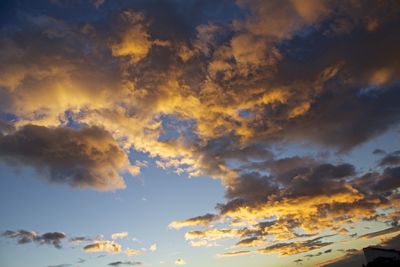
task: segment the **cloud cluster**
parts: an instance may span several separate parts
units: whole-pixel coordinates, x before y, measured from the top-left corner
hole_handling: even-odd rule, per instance
[[[103,129],[96,127],[84,128],[77,130],[64,127],[51,128],[42,126],[30,125],[26,125],[21,128],[9,134],[0,136],[0,159],[15,165],[26,165],[34,167],[42,174],[44,178],[53,183],[64,183],[75,187],[88,188],[104,191],[125,188],[125,183],[119,172],[125,171],[134,174],[138,174],[139,168],[131,165],[125,153],[119,146],[109,133]]]
[[[113,242],[115,241],[109,241],[106,240],[102,241],[97,241],[91,244],[85,246],[83,249],[86,252],[101,252],[120,253],[122,250],[122,248],[120,244]]]
[[[361,221],[373,220],[394,225],[393,227],[379,232],[366,234],[359,237],[366,239],[399,231],[397,224],[399,219],[398,210],[398,165],[390,165],[372,172],[358,173],[353,165],[346,163],[333,164],[319,161],[313,158],[290,157],[271,160],[251,165],[252,173],[245,172],[240,177],[226,192],[227,202],[216,206],[218,213],[212,216],[206,215],[207,222],[193,218],[172,224],[188,227],[202,227],[206,229],[188,231],[184,236],[194,246],[206,246],[217,240],[224,239],[231,239],[238,240],[232,248],[245,248],[249,250],[232,251],[220,255],[225,256],[239,255],[253,251],[265,254],[273,253],[283,255],[292,255],[322,248],[334,243],[329,240],[333,235],[321,236],[320,233],[328,231],[334,235],[342,235],[347,236],[349,232],[346,227],[351,227]],[[379,162],[377,167],[382,166],[381,162],[394,153],[386,154]],[[260,175],[266,171],[269,175]],[[381,213],[382,208],[387,211]]]
[[[54,246],[56,248],[60,249],[61,247],[61,243],[65,237],[66,237],[64,233],[58,232],[50,232],[40,235],[35,232],[31,231],[22,230],[16,231],[12,231],[8,230],[0,234],[4,237],[17,240],[18,244],[25,244],[34,242],[40,245],[45,244]]]
[[[120,244],[115,241],[115,234],[113,234],[113,240],[106,240],[103,236],[99,236],[92,238],[81,236],[69,238],[68,242],[74,246],[80,246],[84,252],[91,253],[105,252],[112,254],[118,254],[123,253],[129,256],[139,255],[144,252],[141,250],[126,248],[124,249]],[[34,231],[21,230],[17,231],[8,230],[0,233],[1,237],[17,240],[18,244],[36,243],[39,245],[51,245],[58,249],[62,249],[62,243],[67,237],[63,232],[49,232],[40,235]],[[134,262],[128,261],[117,263],[120,265],[139,265],[139,262]],[[122,233],[116,233],[118,239],[122,236],[126,236],[129,234],[124,232]],[[156,244],[153,244],[150,250],[154,252],[157,248]],[[78,263],[84,262],[84,260],[80,259]]]
[[[288,255],[297,254],[320,248],[333,244],[333,242],[325,242],[321,241],[322,237],[318,237],[318,238],[300,242],[284,243],[277,243],[273,245],[264,248],[259,251],[262,253],[266,253],[264,254],[273,253],[277,253],[283,255]]]
[[[128,149],[134,149],[159,158],[157,165],[194,176],[206,175],[223,180],[225,186],[230,186],[238,175],[228,162],[235,160],[250,160],[262,155],[251,155],[254,148],[273,145],[278,141],[310,140],[342,151],[347,150],[383,132],[399,121],[397,78],[400,69],[397,60],[399,39],[395,32],[398,18],[388,11],[399,9],[398,4],[390,2],[359,8],[357,1],[329,2],[311,1],[274,1],[242,0],[231,4],[245,15],[238,18],[233,15],[224,22],[205,21],[199,18],[189,23],[186,16],[198,7],[189,4],[183,14],[171,10],[179,10],[175,3],[164,3],[164,11],[161,16],[157,5],[142,6],[133,4],[123,9],[112,9],[108,16],[85,22],[68,21],[49,15],[25,15],[18,20],[19,30],[2,30],[0,34],[1,60],[2,58],[0,91],[2,98],[0,112],[11,114],[16,118],[11,126],[22,132],[25,126],[66,127],[85,125],[104,128],[110,134],[126,156]],[[100,190],[124,188],[118,173],[126,167],[120,165],[111,171],[110,181],[101,181]],[[180,27],[178,21],[187,21],[188,29]],[[72,162],[65,166],[74,172]],[[89,182],[84,186],[99,188]],[[135,174],[138,168],[128,168]],[[356,38],[347,38],[351,32]],[[203,7],[213,9],[212,4]],[[383,43],[386,51],[380,50]]]

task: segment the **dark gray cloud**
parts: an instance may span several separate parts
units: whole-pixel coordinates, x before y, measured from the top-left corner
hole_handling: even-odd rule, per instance
[[[299,51],[302,42],[308,42],[310,38],[315,38],[315,47],[304,49],[302,54],[306,57],[300,59],[308,62],[307,57],[314,62],[303,71],[310,71],[310,75],[315,75],[312,70],[317,67],[321,67],[320,63],[328,66],[330,61],[332,65],[343,62],[343,66],[338,68],[338,72],[334,79],[326,83],[322,92],[315,100],[307,114],[291,122],[285,132],[290,138],[304,138],[317,141],[324,145],[337,147],[341,150],[347,150],[385,131],[399,122],[399,111],[395,103],[399,100],[397,77],[400,69],[394,58],[399,57],[394,44],[399,43],[399,37],[392,34],[396,27],[388,25],[376,33],[370,33],[360,29],[349,38],[345,35],[327,39],[309,36],[309,38],[299,38],[299,42],[293,42],[293,51]],[[373,85],[372,75],[383,76],[381,84]],[[288,58],[288,62],[282,62],[284,67],[287,63],[289,68],[296,68],[296,63]],[[385,66],[392,70],[394,74],[379,74],[379,70],[384,72]],[[389,50],[383,51],[378,43],[386,43]],[[355,83],[346,83],[346,76],[351,78]],[[299,72],[295,75],[304,75],[299,79],[304,79],[307,74]],[[318,56],[307,51],[320,51]],[[329,51],[333,52],[322,55],[321,51]],[[336,87],[340,87],[344,90],[336,91]],[[364,58],[365,54],[372,55]],[[378,88],[385,88],[383,91]],[[360,45],[364,48],[359,49]]]
[[[34,242],[41,245],[43,244],[52,245],[56,248],[60,249],[61,248],[61,244],[63,240],[66,237],[64,233],[58,232],[50,232],[40,235],[32,231],[21,230],[17,231],[12,231],[8,230],[0,234],[4,237],[17,240],[18,244],[25,244]]]
[[[283,255],[292,255],[309,251],[321,248],[333,244],[333,242],[328,242],[322,241],[323,238],[330,237],[328,236],[324,236],[320,237],[304,241],[300,241],[287,243],[277,243],[259,250],[260,253],[277,253]]]
[[[322,252],[321,251],[317,253],[313,254],[308,254],[303,257],[309,258],[318,257],[324,254],[331,253],[332,251],[332,249],[327,249],[329,250],[326,250]]]
[[[383,246],[390,249],[398,249],[400,246],[400,235],[398,235],[394,236],[394,237],[387,240],[383,242],[382,246]]]
[[[9,238],[14,238],[18,240],[18,244],[23,244],[30,243],[36,240],[37,238],[37,234],[34,232],[22,230],[16,231],[17,232],[8,230],[4,232],[3,231],[2,236]]]
[[[379,161],[378,167],[382,168],[371,172],[368,172],[353,180],[351,182],[352,185],[363,193],[371,195],[379,195],[383,200],[383,197],[392,197],[395,201],[397,197],[396,189],[400,187],[399,179],[398,178],[400,175],[400,161],[397,159],[399,151],[394,152],[389,154],[384,154],[382,158]]]
[[[387,153],[383,150],[381,149],[375,149],[372,153],[376,155],[383,155]]]
[[[19,164],[31,166],[37,169],[49,182],[56,183],[64,183],[74,187],[91,188],[99,190],[110,190],[124,188],[125,184],[123,179],[118,173],[122,171],[129,171],[130,166],[126,155],[113,138],[107,131],[97,127],[84,128],[79,130],[61,127],[57,128],[49,128],[41,126],[28,125],[10,134],[1,136],[0,139],[0,159],[6,162],[18,166]]]
[[[236,243],[235,246],[252,246],[254,242],[259,240],[261,238],[257,237],[251,237],[249,238],[243,239]]]
[[[383,235],[389,234],[393,233],[398,232],[400,231],[400,227],[399,226],[396,226],[392,227],[382,230],[366,234],[360,236],[357,238],[363,238],[367,239],[380,236]]]
[[[398,9],[398,4],[392,3],[360,8],[354,3],[311,4],[303,9],[290,1],[274,2],[263,9],[260,1],[188,1],[183,4],[173,1],[120,1],[112,3],[106,1],[97,11],[88,2],[80,8],[94,16],[86,23],[67,20],[57,4],[49,9],[53,16],[27,16],[19,32],[3,32],[4,62],[9,63],[17,75],[6,75],[3,92],[12,99],[4,109],[28,120],[34,111],[46,118],[49,107],[43,107],[42,102],[21,113],[25,106],[18,99],[44,87],[48,87],[55,78],[76,82],[89,96],[96,95],[118,96],[111,106],[120,106],[128,116],[148,114],[164,99],[195,99],[205,107],[218,107],[216,112],[202,116],[195,115],[204,111],[180,106],[154,112],[195,121],[191,127],[191,138],[184,138],[199,163],[200,172],[215,177],[226,176],[225,170],[229,160],[245,161],[271,158],[271,154],[263,145],[281,141],[306,139],[343,150],[349,149],[388,129],[398,121],[397,103],[399,99],[396,81],[399,67],[396,60],[398,39],[396,29],[397,18],[389,11]],[[340,17],[352,18],[350,30],[356,37],[352,38],[342,32],[329,33]],[[136,104],[119,102],[128,95],[120,96],[131,82],[142,96]],[[73,119],[78,121],[86,115],[81,108],[90,109],[90,101],[78,104]],[[184,90],[174,88],[163,90],[172,74]],[[149,40],[143,43],[125,37],[135,30]],[[56,118],[63,117],[65,110],[77,103],[68,103],[59,110],[50,110]],[[129,42],[144,45],[139,56],[129,48]],[[67,66],[71,68],[52,72],[40,66]],[[371,16],[378,21],[376,28],[368,28],[366,24]],[[102,103],[100,116],[109,115],[110,106]],[[179,59],[184,46],[192,56],[185,60]],[[63,7],[79,9],[78,5],[63,1]],[[377,84],[385,90],[367,90],[371,84]],[[159,156],[159,151],[151,151],[156,145],[141,149]],[[37,40],[26,47],[17,45],[32,39]],[[257,48],[247,51],[245,43],[249,41]],[[121,127],[104,124],[110,132]],[[275,63],[268,62],[270,53],[275,53]],[[274,16],[279,7],[284,7],[281,16]],[[211,137],[202,133],[204,128],[213,133]],[[134,57],[135,67],[129,66]],[[281,25],[278,30],[270,25]],[[295,34],[304,29],[306,34]],[[218,118],[223,118],[224,123],[218,122]],[[204,46],[210,51],[203,53]],[[34,9],[35,4],[26,4]],[[235,28],[230,24],[235,19]],[[280,23],[271,24],[271,19]],[[382,42],[386,49],[381,51]],[[86,119],[85,124],[94,122]],[[251,52],[260,49],[255,55]],[[42,49],[45,42],[47,50]]]
[[[243,203],[246,205],[257,204],[257,202],[263,201],[270,196],[292,197],[301,196],[307,196],[325,194],[332,194],[337,191],[346,190],[344,186],[344,178],[348,178],[355,175],[355,169],[353,165],[345,163],[335,165],[328,163],[320,163],[310,158],[305,158],[296,157],[292,158],[288,158],[262,163],[264,170],[269,171],[276,175],[268,176],[262,175],[257,171],[242,174],[226,191],[226,196],[233,201],[224,206],[218,206],[223,210],[229,210],[228,206],[234,207]],[[284,187],[279,188],[282,184]]]
[[[194,226],[202,225],[204,226],[208,225],[212,222],[218,218],[218,216],[214,214],[204,214],[206,215],[198,216],[181,221],[175,221],[169,224],[169,227],[172,228],[178,229],[183,227]]]
[[[231,187],[228,188],[226,192],[226,197],[230,199],[238,198],[250,201],[261,201],[265,199],[265,197],[277,191],[277,187],[270,183],[272,179],[270,177],[261,175],[257,172],[252,172],[243,174],[236,180],[232,183]]]
[[[61,241],[65,238],[65,234],[58,232],[51,232],[53,233],[48,233],[42,234],[39,238],[39,239],[41,243],[50,244],[54,245],[57,248],[61,248]]]
[[[241,251],[236,251],[221,253],[223,254],[218,254],[218,256],[225,257],[235,256],[248,254],[252,252],[248,250],[239,250]]]
[[[141,262],[133,261],[115,261],[117,262],[112,262],[107,265],[112,266],[133,266],[142,265],[142,263]]]

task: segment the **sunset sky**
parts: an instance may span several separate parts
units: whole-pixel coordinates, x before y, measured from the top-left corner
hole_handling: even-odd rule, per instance
[[[364,262],[362,248],[373,245],[400,250],[400,1],[386,0],[36,0],[1,0],[0,8],[0,267],[124,267],[135,266],[244,267],[289,266],[361,267]]]

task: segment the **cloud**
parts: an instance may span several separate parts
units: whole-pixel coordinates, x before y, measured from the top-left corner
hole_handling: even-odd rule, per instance
[[[119,41],[113,43],[111,46],[112,55],[117,57],[126,56],[130,57],[131,61],[135,63],[146,57],[149,52],[151,45],[152,45],[145,27],[143,24],[144,16],[142,13],[131,10],[126,10],[121,13],[121,18],[122,22],[128,25],[125,30],[119,38]]]
[[[383,155],[387,153],[383,150],[381,149],[375,149],[372,153],[375,155]]]
[[[241,255],[245,255],[251,252],[252,251],[248,251],[244,250],[243,251],[239,251],[227,252],[220,254],[217,255],[220,257],[228,257]]]
[[[380,160],[379,165],[382,166],[387,166],[400,165],[400,151],[396,151],[391,153],[387,155],[386,155]]]
[[[49,245],[53,245],[56,248],[61,249],[61,243],[65,237],[66,237],[64,233],[58,232],[50,232],[40,235],[33,231],[28,231],[24,230],[14,231],[8,230],[0,234],[4,237],[17,240],[18,244],[25,244],[34,242],[40,245],[45,244]]]
[[[331,253],[332,251],[332,249],[329,249],[322,252],[323,251],[321,251],[317,253],[313,254],[308,254],[303,257],[309,258],[318,257],[324,254]]]
[[[64,233],[56,232],[51,232],[49,233],[45,233],[43,234],[39,237],[40,243],[51,244],[55,246],[57,248],[61,248],[61,239],[62,241],[65,237],[65,235]]]
[[[92,242],[93,240],[92,238],[81,236],[77,236],[79,237],[74,237],[69,239],[69,242],[73,244],[79,244],[85,242]]]
[[[368,239],[376,237],[383,235],[399,232],[400,231],[400,227],[399,226],[395,226],[395,227],[386,228],[386,229],[370,233],[359,236],[358,238],[364,239]]]
[[[120,239],[122,239],[128,237],[129,233],[127,232],[120,232],[118,233],[113,233],[111,236],[113,240]]]
[[[124,253],[128,256],[130,256],[139,255],[143,253],[143,251],[129,248],[123,249],[122,246],[114,241],[102,240],[96,240],[91,244],[84,246],[83,249],[86,252],[90,252],[88,253],[95,252],[105,252],[118,254],[119,253]]]
[[[301,253],[321,248],[333,244],[333,242],[325,242],[321,240],[325,237],[319,237],[314,239],[303,241],[288,243],[278,243],[264,248],[259,250],[260,253],[265,254],[276,253],[282,255],[292,255]]]
[[[142,263],[141,262],[125,261],[115,261],[117,262],[112,262],[107,265],[112,266],[131,266],[142,265]]]
[[[118,253],[122,252],[122,248],[120,244],[113,242],[115,241],[100,240],[102,241],[96,241],[93,243],[85,246],[83,249],[86,252],[90,252],[88,253],[95,252],[101,252]]]
[[[357,173],[353,165],[346,163],[333,163],[321,162],[309,157],[302,158],[294,157],[290,158],[275,159],[248,165],[242,173],[226,190],[227,202],[217,206],[218,212],[215,219],[207,222],[206,229],[188,231],[185,235],[186,239],[192,241],[194,246],[207,246],[209,242],[223,238],[228,239],[239,239],[234,246],[252,248],[259,253],[275,253],[281,255],[294,255],[334,244],[329,241],[325,241],[323,236],[317,236],[321,231],[329,230],[338,235],[348,235],[348,231],[345,226],[354,225],[361,221],[377,214],[379,208],[392,207],[397,210],[397,195],[395,190],[399,186],[393,177],[397,177],[397,167],[387,167],[378,172]],[[394,211],[383,216],[378,221],[395,223],[398,219],[398,214]],[[381,232],[371,234],[378,235],[397,230],[396,226]],[[267,171],[270,175],[260,175],[261,171]],[[249,167],[254,170],[250,173],[246,171]],[[369,234],[364,236],[370,238]],[[224,227],[219,226],[223,223]]]
[[[185,234],[185,238],[188,240],[198,239],[202,239],[210,241],[219,239],[224,238],[235,237],[243,235],[241,234],[243,233],[239,230],[233,229],[208,229],[203,231],[199,230],[194,231],[190,231]]]
[[[124,252],[126,253],[126,255],[130,256],[139,255],[143,253],[141,250],[139,250],[127,248]]]
[[[341,257],[332,259],[331,261],[321,265],[325,267],[348,267],[365,264],[365,256],[361,250],[353,249],[349,249],[351,250],[347,250],[345,255]],[[395,249],[399,247],[400,241],[400,235],[397,235],[387,238],[381,240],[380,244],[378,246],[389,249]],[[370,238],[376,237],[381,235],[393,233],[393,231],[387,231],[391,228],[382,231],[378,231],[376,235],[371,235]]]
[[[61,245],[66,236],[64,233],[58,232],[51,232],[45,233],[41,235],[33,231],[28,231],[24,230],[14,231],[7,230],[7,231],[1,233],[2,238],[3,237],[12,239],[16,239],[18,244],[36,243],[39,245],[47,244],[48,245],[52,245],[60,250],[62,247]],[[90,242],[90,244],[84,245],[82,249],[86,252],[91,253],[97,252],[120,253],[124,253],[129,256],[138,255],[144,253],[140,250],[131,249],[129,248],[123,249],[121,245],[114,241],[103,240],[101,236],[93,239],[87,237],[80,236],[72,238],[68,240],[71,244],[78,245],[84,242]],[[80,259],[80,263],[85,260]]]
[[[124,171],[133,174],[138,173],[138,168],[131,165],[125,153],[119,146],[109,133],[103,129],[96,127],[84,128],[77,130],[62,127],[54,128],[32,125],[27,125],[11,134],[0,136],[0,159],[11,164],[18,167],[20,164],[35,167],[50,183],[64,183],[74,187],[89,188],[102,191],[112,190],[125,188],[125,182],[119,173]]]
[[[182,259],[180,258],[175,261],[175,265],[186,265],[186,262]]]
[[[157,244],[155,243],[151,245],[149,249],[149,250],[153,252],[157,251]]]
[[[181,221],[174,221],[169,224],[169,227],[175,229],[179,229],[183,227],[193,226],[202,225],[207,225],[216,218],[216,216],[212,214],[207,214],[205,215],[196,217]]]
[[[200,239],[198,240],[192,240],[190,241],[190,245],[193,247],[201,247],[212,246],[212,243],[210,243],[206,240],[202,240]]]
[[[251,237],[244,239],[241,240],[235,244],[235,246],[240,247],[253,247],[264,244],[265,242],[265,240],[264,239],[257,236],[253,237]]]

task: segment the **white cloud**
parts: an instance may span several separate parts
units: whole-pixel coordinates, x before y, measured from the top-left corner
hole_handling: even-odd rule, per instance
[[[151,245],[149,249],[150,251],[155,252],[157,249],[157,244],[155,243]]]
[[[120,239],[122,239],[128,237],[129,233],[127,232],[121,232],[117,233],[112,234],[112,236],[111,236],[113,240]]]

